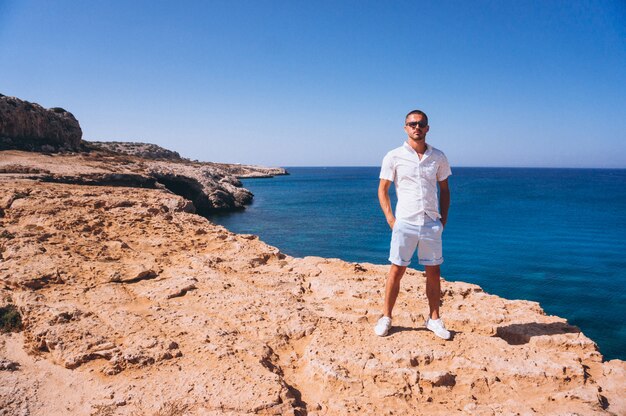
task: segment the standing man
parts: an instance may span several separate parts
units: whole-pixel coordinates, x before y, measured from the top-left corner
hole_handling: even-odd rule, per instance
[[[417,247],[419,264],[424,265],[426,274],[426,293],[429,305],[429,316],[424,325],[442,339],[449,339],[450,335],[439,316],[440,294],[440,265],[443,261],[441,235],[446,223],[450,201],[450,192],[447,179],[451,172],[449,164],[444,153],[426,143],[426,135],[429,131],[428,116],[418,109],[406,114],[404,128],[408,136],[407,141],[401,146],[387,153],[382,162],[378,192],[379,201],[388,223],[392,230],[389,260],[392,264],[387,278],[383,314],[374,329],[377,336],[386,336],[392,324],[392,311],[399,292],[400,282]],[[394,218],[390,202],[389,189],[392,181],[395,185],[398,199]],[[437,194],[437,183],[439,187],[439,198]]]

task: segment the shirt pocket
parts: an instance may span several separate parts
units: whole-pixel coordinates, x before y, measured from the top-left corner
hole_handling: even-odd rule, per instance
[[[421,167],[421,176],[422,176],[430,180],[436,180],[437,170],[437,164],[433,163],[431,163]]]

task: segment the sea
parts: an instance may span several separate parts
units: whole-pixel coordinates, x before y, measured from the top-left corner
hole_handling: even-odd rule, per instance
[[[626,359],[626,170],[598,169],[503,168],[454,168],[449,181],[451,192],[451,208],[443,236],[444,258],[442,274],[446,280],[479,284],[486,292],[506,298],[538,301],[547,314],[564,317],[597,343],[605,359]],[[257,234],[263,241],[294,257],[315,256],[338,258],[352,262],[388,263],[390,231],[378,203],[377,194],[379,167],[286,167],[290,175],[242,180],[244,186],[254,193],[254,202],[243,211],[211,216],[210,220],[238,233]],[[411,267],[421,269],[415,258]],[[392,188],[392,201],[395,207],[395,194]]]

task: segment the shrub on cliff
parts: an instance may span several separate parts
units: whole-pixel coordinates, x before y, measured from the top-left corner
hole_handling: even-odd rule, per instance
[[[16,306],[11,304],[9,304],[3,307],[0,307],[0,332],[10,332],[19,331],[22,327],[22,321],[21,316]]]

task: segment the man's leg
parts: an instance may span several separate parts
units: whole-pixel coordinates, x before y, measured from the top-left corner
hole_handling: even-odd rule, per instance
[[[440,265],[443,261],[442,252],[441,235],[443,228],[439,221],[431,221],[423,226],[423,234],[418,246],[418,256],[421,264],[425,265],[426,283],[426,293],[429,304],[429,316],[425,323],[426,328],[432,331],[439,337],[445,339],[450,339],[451,335],[440,318],[439,309],[441,298]]]
[[[426,328],[432,331],[441,338],[450,340],[451,334],[445,327],[439,315],[439,307],[441,298],[440,289],[440,266],[436,266],[425,266],[426,272],[426,292],[429,303],[429,318],[426,322]]]
[[[416,235],[409,224],[405,224],[403,221],[397,220],[394,226],[391,239],[389,260],[391,265],[387,278],[385,290],[385,298],[383,312],[384,316],[379,319],[373,331],[379,336],[386,336],[391,326],[392,311],[399,293],[400,286],[400,282],[404,274],[417,245],[418,240]],[[404,266],[397,265],[404,264]]]
[[[400,286],[400,282],[406,270],[407,266],[400,266],[392,264],[389,272],[386,284],[385,296],[384,309],[383,311],[384,315],[390,318],[392,317],[392,311],[399,293]]]
[[[440,265],[434,266],[425,266],[426,278],[426,294],[428,299],[430,312],[429,314],[429,318],[435,320],[439,319],[440,292]]]

